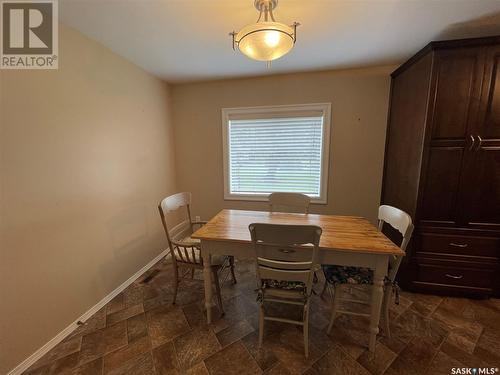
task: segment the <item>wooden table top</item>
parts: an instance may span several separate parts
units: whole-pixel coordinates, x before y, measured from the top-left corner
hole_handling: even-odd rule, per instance
[[[248,226],[252,223],[263,223],[301,225],[317,225],[323,229],[319,248],[327,250],[331,249],[352,252],[399,255],[404,255],[403,251],[390,240],[366,219],[361,217],[307,214],[282,213],[258,211],[230,210],[226,209],[221,211],[206,224],[191,236],[198,239],[249,243],[251,241]]]

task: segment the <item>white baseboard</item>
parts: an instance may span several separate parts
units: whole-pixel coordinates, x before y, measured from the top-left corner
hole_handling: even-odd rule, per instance
[[[119,286],[95,305],[91,308],[39,349],[8,373],[7,375],[20,375],[64,339],[74,331],[78,326],[77,322],[84,322],[88,319],[103,307],[153,266],[164,257],[168,255],[169,249],[166,249]]]

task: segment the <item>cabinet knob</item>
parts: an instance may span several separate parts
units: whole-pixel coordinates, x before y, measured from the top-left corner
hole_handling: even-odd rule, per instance
[[[455,243],[451,242],[453,243],[449,243],[450,246],[462,248],[465,248],[469,245],[467,244],[459,244]]]
[[[473,148],[475,143],[475,139],[473,135],[469,135],[469,136],[471,140],[471,145],[469,146],[469,150],[470,152]]]
[[[482,144],[483,140],[481,136],[479,135],[477,135],[478,141],[479,141],[478,146],[476,150],[477,152],[482,146]]]
[[[454,279],[462,279],[463,277],[463,275],[457,275],[445,274],[446,277]]]

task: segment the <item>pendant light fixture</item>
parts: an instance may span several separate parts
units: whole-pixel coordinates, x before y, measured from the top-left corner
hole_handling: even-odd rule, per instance
[[[280,58],[289,52],[294,46],[296,39],[296,29],[299,23],[295,22],[290,26],[275,21],[273,11],[278,4],[278,0],[254,0],[254,6],[259,12],[259,16],[256,23],[245,26],[238,32],[232,32],[233,50],[237,48],[248,57],[255,60],[268,62],[268,66],[271,61]]]

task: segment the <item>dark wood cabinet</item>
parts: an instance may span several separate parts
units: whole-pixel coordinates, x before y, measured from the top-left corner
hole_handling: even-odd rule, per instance
[[[417,227],[399,276],[402,284],[411,290],[463,295],[500,295],[500,36],[474,39],[432,42],[399,68],[392,74],[391,97],[387,134],[382,196],[382,203],[396,206],[409,212]]]

